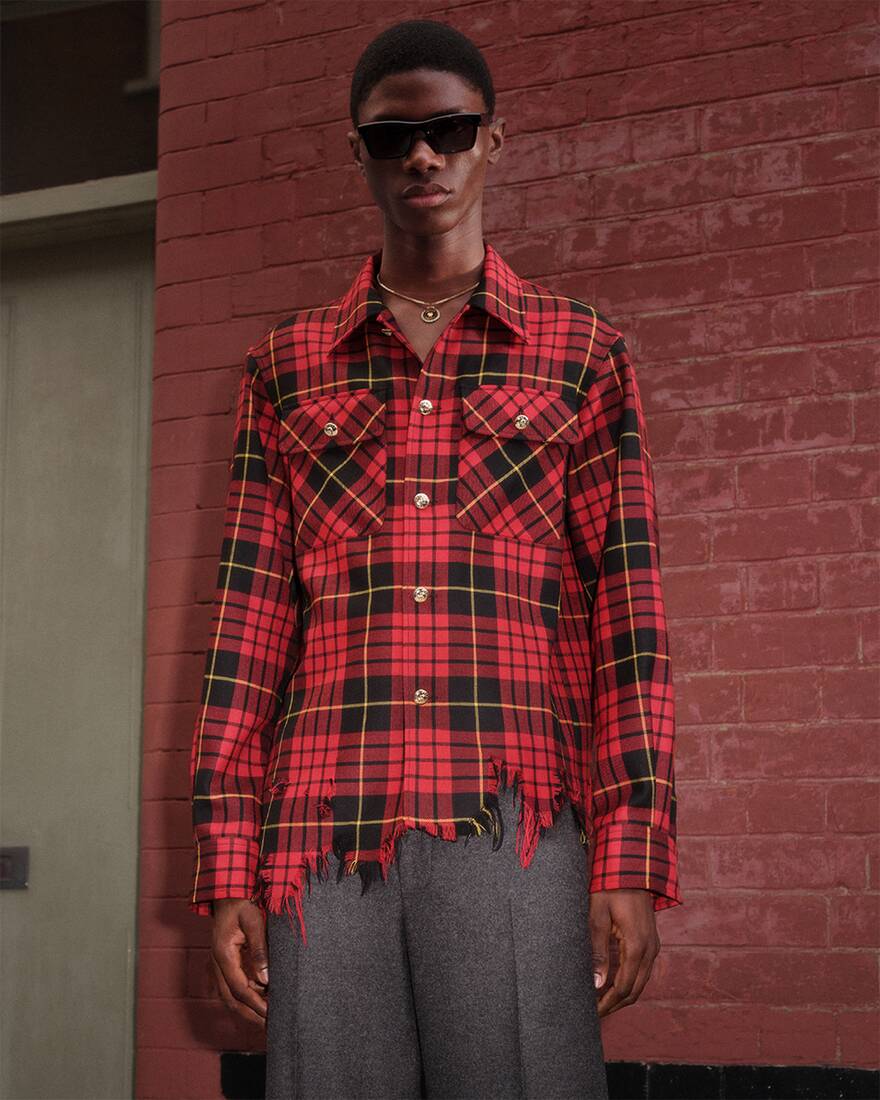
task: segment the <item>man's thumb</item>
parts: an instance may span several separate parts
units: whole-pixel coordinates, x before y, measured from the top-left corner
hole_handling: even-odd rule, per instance
[[[607,983],[609,968],[609,946],[611,931],[611,922],[610,913],[607,905],[600,902],[594,897],[591,903],[590,925],[591,931],[592,957],[595,988],[600,988]]]

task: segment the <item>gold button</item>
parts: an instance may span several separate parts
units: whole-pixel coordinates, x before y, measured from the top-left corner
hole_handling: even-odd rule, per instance
[[[428,587],[418,586],[415,589],[413,594],[415,601],[421,603],[427,600],[429,593]]]
[[[414,703],[421,705],[428,701],[429,697],[428,691],[422,688],[415,690],[414,697]]]
[[[433,407],[433,403],[428,399],[422,399],[419,404],[419,410],[423,415],[428,413],[432,411]]]
[[[418,492],[414,498],[414,502],[417,508],[426,508],[430,502],[429,496],[423,492]]]
[[[330,421],[325,425],[324,430],[325,434],[331,436],[335,436],[338,432],[338,425],[334,422]]]
[[[522,429],[526,427],[529,422],[529,417],[521,412],[519,415],[517,415],[514,421],[515,425],[518,429]]]

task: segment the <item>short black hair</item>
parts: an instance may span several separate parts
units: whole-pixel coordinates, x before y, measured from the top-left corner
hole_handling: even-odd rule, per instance
[[[358,125],[358,110],[376,84],[386,76],[422,68],[456,74],[482,94],[487,112],[494,115],[495,93],[491,74],[482,52],[467,36],[449,25],[432,20],[414,19],[396,23],[374,38],[361,54],[353,74],[350,96],[350,113],[353,124]]]

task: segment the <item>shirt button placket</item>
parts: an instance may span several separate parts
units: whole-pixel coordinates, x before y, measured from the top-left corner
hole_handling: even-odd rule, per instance
[[[419,570],[429,565],[432,559],[430,548],[430,535],[424,534],[431,527],[432,519],[426,515],[427,524],[421,523],[419,513],[428,511],[432,503],[431,495],[419,486],[427,442],[426,431],[430,422],[426,419],[434,412],[434,402],[423,396],[416,405],[417,415],[411,417],[408,435],[408,450],[406,467],[407,485],[417,489],[410,497],[406,515],[406,531],[413,536],[407,539],[406,572],[412,601],[409,605],[412,626],[409,636],[413,639],[410,690],[411,707],[423,707],[431,701],[429,687],[419,680],[423,670],[419,664],[421,649],[417,643],[426,627],[426,622],[419,622],[417,616],[426,614],[428,606],[420,612],[418,605],[429,605],[430,588],[420,582]],[[415,817],[417,808],[416,795],[417,775],[406,773],[405,812]],[[419,720],[413,712],[411,723],[407,722],[407,741],[411,735],[418,738]],[[406,744],[403,751],[410,760],[418,761],[419,753],[410,753]],[[428,376],[422,371],[419,376],[419,389],[425,384]]]

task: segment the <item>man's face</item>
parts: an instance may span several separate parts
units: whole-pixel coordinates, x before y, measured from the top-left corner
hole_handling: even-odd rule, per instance
[[[417,135],[407,156],[397,159],[372,159],[356,131],[350,131],[348,135],[354,155],[376,203],[387,220],[402,230],[416,236],[433,236],[448,232],[470,215],[480,217],[487,165],[497,161],[503,142],[504,119],[479,127],[473,149],[451,154],[435,153],[421,134]],[[387,76],[375,86],[359,108],[359,124],[386,119],[417,121],[461,111],[485,112],[486,107],[481,93],[455,74],[423,69]],[[449,190],[436,205],[421,205],[403,195],[408,187],[435,183]]]

